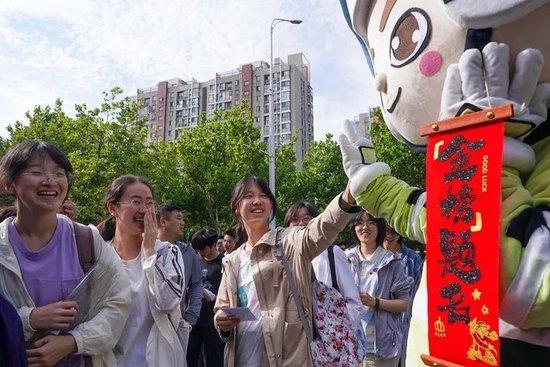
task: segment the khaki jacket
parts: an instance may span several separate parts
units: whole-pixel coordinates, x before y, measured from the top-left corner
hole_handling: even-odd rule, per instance
[[[264,235],[252,250],[250,257],[254,283],[256,288],[262,316],[261,321],[268,361],[264,366],[298,366],[302,367],[313,366],[308,343],[299,318],[296,305],[290,293],[290,287],[282,263],[277,260],[274,253],[276,230],[271,230]],[[335,198],[327,207],[325,211],[309,223],[307,227],[290,227],[280,233],[284,253],[292,269],[306,312],[306,316],[311,324],[311,261],[328,247],[347,224],[353,215],[343,211],[338,204],[338,198]],[[223,259],[222,266],[222,278],[214,310],[217,317],[221,307],[237,307],[237,279],[242,248],[238,249]],[[224,365],[233,367],[235,363],[235,353],[236,349],[235,330],[229,334],[225,348]]]

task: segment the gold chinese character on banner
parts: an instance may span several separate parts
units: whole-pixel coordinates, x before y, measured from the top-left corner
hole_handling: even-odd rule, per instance
[[[476,316],[469,324],[470,334],[472,338],[472,345],[468,348],[467,357],[472,360],[480,360],[492,366],[497,366],[497,351],[492,342],[498,342],[498,334],[494,331],[490,331],[490,326],[482,321],[478,321]]]

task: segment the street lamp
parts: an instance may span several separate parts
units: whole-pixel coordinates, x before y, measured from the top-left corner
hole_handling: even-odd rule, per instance
[[[274,18],[271,23],[270,30],[270,57],[269,78],[270,82],[269,89],[269,139],[268,137],[269,145],[268,149],[269,169],[269,187],[274,196],[276,195],[275,172],[275,153],[274,130],[273,101],[274,94],[273,83],[273,30],[277,24],[285,22],[293,24],[298,24],[302,23],[302,20],[294,19],[290,19]],[[270,228],[275,228],[275,219],[273,219],[270,224]]]

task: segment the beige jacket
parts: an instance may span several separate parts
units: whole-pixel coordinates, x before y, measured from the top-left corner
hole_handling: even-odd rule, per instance
[[[295,303],[292,298],[288,281],[282,265],[276,258],[273,252],[275,242],[276,230],[271,230],[263,236],[252,250],[250,257],[254,283],[256,288],[262,316],[261,322],[269,366],[298,366],[302,367],[313,366],[305,333],[302,328]],[[353,216],[339,208],[338,198],[335,198],[319,216],[311,221],[307,227],[289,227],[281,233],[281,241],[284,253],[291,267],[305,307],[307,318],[311,323],[311,261],[329,246]],[[214,310],[218,316],[221,307],[237,307],[237,277],[240,265],[241,247],[223,259],[222,278]],[[224,365],[233,367],[235,362],[236,343],[233,330],[229,335],[225,350]]]

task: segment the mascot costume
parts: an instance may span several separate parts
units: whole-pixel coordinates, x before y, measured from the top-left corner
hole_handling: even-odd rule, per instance
[[[500,325],[501,365],[514,367],[550,365],[550,122],[548,116],[550,97],[550,68],[550,52],[550,0],[340,0],[346,21],[362,46],[380,96],[380,104],[385,122],[394,136],[415,150],[426,149],[426,138],[419,136],[419,127],[427,123],[505,104],[512,104],[515,116],[506,122],[503,152],[500,257]],[[340,137],[344,168],[351,181],[352,193],[362,207],[374,216],[385,218],[399,233],[411,239],[426,243],[426,192],[392,177],[389,166],[382,162],[375,162],[370,143],[350,121],[345,121],[345,134]],[[428,354],[426,276],[425,270],[413,307],[413,314],[408,341],[407,366],[421,366],[420,353]]]

